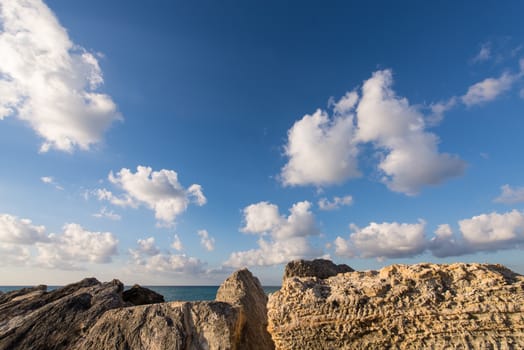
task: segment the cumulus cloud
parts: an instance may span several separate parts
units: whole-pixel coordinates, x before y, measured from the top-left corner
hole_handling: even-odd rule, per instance
[[[280,214],[277,206],[267,202],[261,202],[247,206],[244,210],[244,217],[245,225],[241,230],[246,233],[258,234],[262,237],[258,241],[258,249],[236,252],[232,253],[224,265],[231,267],[256,266],[266,266],[284,263],[290,260],[301,258],[313,258],[322,255],[322,251],[313,247],[309,242],[308,237],[320,234],[311,209],[311,202],[303,201],[294,204],[290,210],[290,215],[286,217]]]
[[[40,151],[45,152],[51,149],[70,152],[77,148],[88,150],[92,145],[101,141],[105,132],[114,121],[122,119],[111,97],[96,90],[103,82],[103,76],[96,55],[73,43],[69,37],[66,29],[62,27],[50,9],[41,0],[28,0],[26,1],[3,1],[0,7],[0,51],[2,55],[0,62],[0,120],[6,117],[13,116],[27,123],[43,140]]]
[[[166,252],[162,253],[156,245],[153,236],[145,239],[139,239],[137,242],[137,248],[128,250],[130,253],[136,266],[142,268],[148,272],[154,272],[180,274],[192,274],[192,275],[204,273],[206,264],[197,258],[188,256],[184,254],[174,254],[170,252]]]
[[[318,205],[320,210],[329,211],[338,209],[342,206],[348,206],[352,204],[353,202],[353,197],[349,195],[342,197],[338,197],[336,196],[332,198],[334,199],[330,201],[326,198],[322,198],[318,201]]]
[[[285,147],[285,154],[288,158],[288,162],[282,169],[280,176],[284,185],[311,185],[322,186],[335,184],[360,175],[357,164],[359,145],[369,143],[373,144],[382,157],[377,169],[382,173],[382,180],[391,190],[411,195],[417,194],[423,186],[438,184],[450,178],[461,175],[465,168],[465,163],[457,157],[446,153],[439,153],[438,148],[439,139],[436,135],[425,131],[425,116],[415,107],[410,105],[407,99],[397,97],[391,87],[393,82],[391,70],[382,70],[374,73],[371,78],[364,82],[360,99],[356,91],[350,92],[333,105],[333,116],[330,118],[326,111],[317,110],[313,115],[307,115],[295,123],[288,133],[288,141]],[[449,102],[433,106],[434,113],[442,113],[456,103]]]
[[[494,212],[487,214],[483,214],[459,221],[460,234],[454,234],[451,230],[448,225],[440,225],[449,227],[445,235],[437,231],[435,236],[431,241],[430,248],[433,254],[438,257],[456,256],[478,252],[490,252],[507,249],[515,249],[523,246],[524,242],[524,213],[515,210],[501,214]]]
[[[85,229],[79,224],[72,223],[64,225],[62,234],[49,234],[49,243],[37,243],[38,254],[36,257],[36,264],[48,268],[75,269],[82,269],[82,265],[78,264],[83,262],[94,263],[110,263],[112,259],[117,253],[118,240],[111,232],[92,232]]]
[[[209,235],[208,231],[206,230],[200,230],[198,231],[198,235],[200,238],[200,242],[203,247],[208,251],[213,251],[215,247],[215,239]]]
[[[404,98],[397,97],[391,87],[393,81],[391,70],[382,70],[374,73],[372,77],[365,82],[362,89],[363,93],[357,109],[358,128],[358,139],[364,142],[373,142],[376,147],[383,150],[383,157],[378,166],[379,170],[383,173],[382,181],[393,191],[413,195],[418,193],[423,186],[438,184],[450,178],[461,175],[465,168],[465,163],[457,157],[446,153],[439,153],[438,148],[439,139],[436,135],[425,131],[424,116]]]
[[[354,138],[354,116],[351,112],[356,98],[352,93],[343,97],[334,107],[335,113],[331,119],[325,111],[317,110],[313,115],[306,115],[300,120],[296,122],[288,132],[288,141],[285,147],[285,154],[289,159],[287,163],[282,169],[280,177],[283,184],[287,186],[304,185],[312,185],[321,186],[341,183],[348,179],[360,176],[357,161],[358,150]]]
[[[0,214],[0,242],[16,244],[32,245],[38,242],[45,242],[50,241],[45,232],[46,230],[44,226],[39,226],[33,225],[32,221],[28,219],[23,219],[7,214]]]
[[[501,193],[498,197],[494,199],[495,202],[507,204],[513,204],[517,203],[524,202],[524,187],[520,187],[512,188],[510,185],[506,184],[502,186],[501,187]]]
[[[49,176],[45,176],[40,178],[43,183],[48,184],[53,186],[57,189],[59,190],[63,190],[63,187],[58,184],[53,177]]]
[[[100,218],[105,218],[116,221],[121,220],[121,216],[117,214],[112,211],[107,209],[106,207],[102,207],[99,212],[92,215],[93,217]]]
[[[338,236],[335,241],[335,252],[337,255],[350,257],[359,256],[363,258],[376,258],[380,259],[391,258],[400,258],[414,256],[422,253],[426,249],[425,228],[425,222],[422,220],[415,224],[391,222],[393,223],[377,223],[373,222],[364,228],[360,228],[353,224],[350,227],[352,232],[348,240]]]
[[[115,205],[124,207],[129,206],[135,208],[142,204],[155,212],[155,218],[165,225],[173,225],[177,216],[186,211],[188,205],[192,202],[199,206],[204,205],[207,201],[201,186],[197,184],[193,184],[187,190],[178,182],[178,175],[175,171],[163,169],[159,171],[153,171],[151,167],[139,166],[134,174],[130,169],[123,168],[115,174],[111,171],[108,178],[111,183],[121,188],[125,192],[119,196],[106,189],[98,189],[94,192],[99,200],[106,200]]]

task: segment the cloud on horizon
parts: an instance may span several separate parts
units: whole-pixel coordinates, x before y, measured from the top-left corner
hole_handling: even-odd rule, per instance
[[[280,214],[277,206],[268,202],[261,202],[245,207],[243,212],[245,224],[241,231],[247,234],[255,234],[261,236],[257,242],[259,248],[246,251],[233,252],[223,266],[238,268],[248,266],[269,266],[284,263],[294,259],[305,258],[315,258],[323,255],[322,250],[313,248],[307,237],[316,236],[319,232],[314,216],[311,210],[311,203],[307,201],[295,203],[290,209],[290,215],[286,217]]]
[[[28,219],[23,219],[7,214],[0,214],[0,250],[3,254],[3,264],[29,265],[51,269],[76,270],[84,270],[84,263],[110,263],[113,256],[117,255],[118,240],[111,232],[94,232],[86,230],[79,224],[71,223],[63,226],[63,232],[59,234],[53,233],[47,235],[45,226],[36,226]],[[36,254],[32,254],[30,248],[36,248]]]

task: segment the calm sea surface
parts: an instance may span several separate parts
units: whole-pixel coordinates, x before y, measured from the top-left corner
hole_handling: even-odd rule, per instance
[[[214,300],[219,286],[143,286],[155,291],[164,296],[165,301],[187,301],[210,300]],[[0,292],[7,292],[24,288],[29,286],[0,286]],[[273,293],[281,288],[277,286],[266,286],[268,287],[263,287],[266,294]],[[60,286],[48,286],[48,291],[60,288]],[[125,289],[129,289],[131,287],[126,285]]]

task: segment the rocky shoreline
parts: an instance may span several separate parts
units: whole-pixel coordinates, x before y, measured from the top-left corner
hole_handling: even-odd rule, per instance
[[[336,265],[326,260],[302,261],[289,262],[286,268],[281,289],[267,297],[258,280],[246,269],[236,271],[219,288],[215,301],[189,302],[164,302],[161,295],[137,285],[124,293],[122,283],[118,280],[102,283],[92,277],[47,293],[45,285],[0,294],[0,350],[15,349],[305,349],[458,349],[524,349],[524,277],[500,265],[470,264],[440,265],[436,264],[392,265],[377,271],[356,272],[347,265]]]

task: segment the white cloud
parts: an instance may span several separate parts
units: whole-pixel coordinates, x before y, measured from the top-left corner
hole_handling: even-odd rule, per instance
[[[431,115],[425,118],[429,126],[435,126],[439,124],[443,119],[445,113],[455,107],[457,103],[457,98],[454,96],[445,101],[442,101],[435,103],[430,104]]]
[[[524,99],[524,88],[520,90],[519,96],[523,99]]]
[[[429,248],[435,256],[439,257],[456,256],[475,253],[481,251],[490,252],[505,249],[513,249],[524,246],[524,213],[514,210],[513,211],[501,214],[495,212],[488,214],[483,214],[459,221],[460,233],[457,235],[453,234],[449,225],[440,225],[446,227],[444,234],[441,229],[435,232],[435,236],[431,241]]]
[[[14,116],[26,122],[44,141],[40,149],[41,153],[53,149],[70,152],[77,148],[85,150],[102,140],[103,135],[113,122],[122,118],[110,96],[97,92],[97,88],[103,83],[103,76],[96,56],[72,42],[68,36],[66,29],[62,27],[50,9],[41,0],[28,0],[24,1],[2,1],[0,8],[0,51],[2,55],[0,62],[0,120],[9,116]]]
[[[116,221],[121,220],[121,216],[117,214],[112,211],[107,209],[106,207],[102,207],[99,212],[92,215],[93,217],[100,218],[105,218]]]
[[[362,229],[353,224],[350,226],[352,231],[348,240],[338,237],[335,241],[335,252],[337,255],[353,257],[358,255],[363,258],[369,258],[374,257],[380,259],[409,257],[420,254],[426,249],[425,228],[425,222],[422,220],[415,224],[393,222],[380,224],[372,222],[367,226]]]
[[[194,257],[190,257],[184,254],[172,254],[171,252],[161,253],[159,248],[155,245],[155,241],[153,237],[145,239],[138,239],[137,249],[130,249],[129,251],[136,266],[141,268],[148,272],[172,273],[177,274],[200,274],[205,272],[205,263]],[[178,238],[175,234],[175,240]]]
[[[524,243],[524,214],[516,210],[507,213],[499,214],[495,212],[488,214],[484,214],[467,219],[459,221],[459,227],[464,239],[465,243],[475,251],[482,250],[493,250],[510,248],[514,247],[518,244]]]
[[[59,190],[63,190],[63,187],[58,184],[53,177],[49,176],[45,176],[40,178],[43,183],[48,184],[53,186],[57,189]]]
[[[341,183],[348,179],[360,176],[357,163],[358,150],[353,138],[354,130],[353,120],[354,116],[350,113],[340,114],[336,113],[331,119],[326,112],[318,110],[312,115],[306,115],[300,120],[296,122],[288,132],[288,141],[285,147],[285,154],[289,159],[286,165],[282,168],[280,176],[283,184],[287,186],[302,185],[314,185],[321,186]],[[345,103],[344,98],[336,104],[335,109],[347,112],[346,108],[352,103]]]
[[[0,242],[0,256],[2,257],[0,260],[0,266],[12,265],[17,266],[23,266],[27,265],[30,260],[31,256],[30,249],[29,251],[28,247],[17,244],[6,243]]]
[[[488,60],[492,57],[491,48],[491,42],[487,42],[482,44],[480,50],[477,55],[473,58],[473,62],[476,63],[483,62]]]
[[[488,78],[469,87],[467,93],[462,97],[462,101],[467,107],[480,104],[491,101],[495,99],[502,94],[508,91],[516,80],[517,76],[508,73],[504,73],[498,78]]]
[[[312,247],[305,237],[293,237],[283,240],[266,240],[262,238],[257,241],[259,248],[246,251],[233,252],[223,265],[239,268],[247,266],[269,266],[286,263],[292,260],[299,259],[311,259],[319,257],[323,254],[321,251]]]
[[[107,189],[99,189],[95,191],[96,195],[99,200],[108,200],[113,204],[119,206],[127,206],[136,207],[140,204],[144,205],[155,212],[156,219],[167,225],[173,225],[177,216],[186,211],[186,210],[191,201],[200,206],[206,204],[206,198],[203,193],[201,185],[195,184],[191,185],[187,190],[178,182],[178,175],[175,171],[163,169],[159,171],[152,171],[152,167],[138,166],[135,173],[128,169],[123,168],[115,175],[111,171],[108,178],[110,182],[120,187],[125,192],[121,195],[117,196]]]
[[[45,226],[37,226],[33,225],[31,220],[27,219],[19,219],[18,217],[7,214],[0,214],[0,242],[17,244],[32,245],[38,242],[45,242],[49,240],[45,232]]]
[[[507,184],[501,186],[501,194],[496,198],[493,200],[496,202],[507,204],[513,204],[517,203],[524,202],[524,187],[520,187],[514,188]]]
[[[117,254],[118,239],[111,232],[92,232],[84,229],[81,225],[72,223],[64,225],[62,234],[49,234],[49,243],[37,243],[38,254],[35,260],[38,265],[48,268],[77,269],[82,269],[81,262],[96,263],[108,263],[112,261],[112,257]]]
[[[289,160],[282,170],[280,176],[284,185],[312,185],[321,186],[335,184],[360,175],[357,162],[359,144],[372,143],[381,152],[382,158],[378,168],[383,175],[382,180],[391,190],[411,195],[417,194],[423,186],[438,184],[452,177],[462,175],[466,164],[456,156],[438,152],[439,137],[425,131],[425,116],[416,108],[410,105],[407,99],[397,97],[391,87],[393,81],[390,69],[374,72],[371,78],[364,82],[360,101],[356,91],[349,92],[333,106],[334,115],[331,119],[326,112],[319,110],[312,115],[307,115],[295,123],[288,133],[288,141],[284,151]],[[445,103],[433,106],[433,113],[443,113],[455,103],[453,99]]]
[[[172,242],[171,247],[178,251],[182,251],[183,249],[183,245],[180,238],[177,234],[175,234]]]
[[[319,233],[311,208],[311,202],[303,201],[294,204],[290,210],[290,215],[287,217],[280,215],[276,205],[266,202],[260,202],[249,206],[244,209],[244,217],[245,225],[241,230],[246,233],[256,233],[262,236],[270,236],[266,239],[261,238],[257,241],[259,248],[246,251],[234,252],[223,265],[232,267],[255,266],[266,266],[284,263],[290,260],[301,258],[314,258],[322,255],[322,251],[311,246],[308,237],[320,234]]]
[[[208,251],[213,251],[215,247],[215,239],[209,235],[209,233],[205,230],[200,230],[198,231],[198,235],[200,238],[200,242],[203,247]]]
[[[282,218],[280,216],[279,211],[277,206],[268,202],[261,202],[250,205],[243,209],[245,225],[241,230],[242,232],[249,233],[261,233],[268,232],[280,224]]]
[[[352,204],[353,202],[353,197],[349,195],[343,197],[339,197],[335,196],[332,201],[330,201],[326,198],[322,198],[318,201],[318,205],[320,210],[329,211],[338,209],[342,206],[348,206]]]
[[[143,239],[139,239],[137,242],[137,246],[138,246],[137,250],[141,253],[152,256],[160,253],[160,251],[155,245],[155,241],[154,237],[148,237],[150,238]]]
[[[465,163],[457,157],[446,153],[438,153],[438,136],[425,131],[424,117],[416,108],[410,105],[407,99],[397,97],[391,87],[393,81],[391,70],[376,71],[372,77],[365,82],[362,89],[363,93],[357,109],[358,131],[358,138],[363,142],[372,142],[380,149],[384,149],[384,156],[378,167],[384,174],[382,181],[393,191],[413,195],[418,193],[423,186],[439,184],[448,179],[462,174],[465,168]]]

